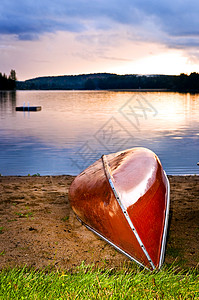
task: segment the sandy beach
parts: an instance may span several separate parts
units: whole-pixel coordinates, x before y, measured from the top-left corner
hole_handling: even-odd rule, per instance
[[[29,176],[25,177],[13,176],[0,177],[0,268],[12,266],[32,266],[36,268],[52,267],[62,269],[70,269],[81,264],[83,260],[85,264],[93,264],[101,266],[107,265],[111,267],[119,267],[123,265],[132,263],[125,256],[118,252],[87,229],[77,221],[70,207],[68,199],[68,193],[69,187],[74,178],[73,176],[64,175],[62,176]],[[199,176],[169,176],[171,188],[170,223],[170,227],[166,253],[165,262],[178,264],[184,268],[198,266],[199,260]]]

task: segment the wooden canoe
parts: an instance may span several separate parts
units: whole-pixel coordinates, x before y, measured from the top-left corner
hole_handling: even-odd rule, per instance
[[[167,232],[169,209],[169,182],[158,157],[151,151],[145,148],[133,148],[113,154],[104,155],[98,160],[77,176],[70,187],[69,198],[71,206],[78,218],[86,227],[94,232],[128,257],[142,266],[152,270],[158,269],[162,266],[164,258]]]

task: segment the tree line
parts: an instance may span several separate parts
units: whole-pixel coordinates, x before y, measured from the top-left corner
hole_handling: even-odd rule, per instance
[[[0,71],[0,90],[14,90],[16,87],[16,80],[17,80],[16,76],[16,72],[15,70],[11,70],[9,76],[8,76],[4,73],[3,75]]]
[[[18,89],[55,90],[61,89],[62,90],[108,90],[112,89],[116,90],[121,89],[162,89],[174,91],[185,92],[199,92],[199,74],[194,72],[189,75],[185,74],[175,75],[120,75],[108,73],[100,73],[90,74],[74,75],[54,76],[40,77],[24,81],[18,82],[16,88]]]
[[[185,92],[199,92],[199,74],[194,72],[189,75],[185,74],[175,75],[149,75],[151,76],[143,75],[119,75],[111,76],[107,78],[103,79],[93,79],[89,78],[85,83],[84,88],[89,90],[100,89],[162,89],[174,91]]]

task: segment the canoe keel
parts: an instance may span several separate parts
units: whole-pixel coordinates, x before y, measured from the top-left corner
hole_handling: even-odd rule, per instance
[[[70,187],[69,198],[71,206],[78,218],[84,225],[113,246],[118,250],[137,263],[151,270],[158,269],[162,266],[164,258],[168,223],[169,207],[169,183],[166,175],[157,156],[150,150],[143,148],[133,148],[113,154],[104,155],[97,161],[77,176]]]

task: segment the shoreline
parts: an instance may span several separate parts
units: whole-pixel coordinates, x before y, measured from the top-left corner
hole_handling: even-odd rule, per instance
[[[0,178],[9,177],[13,178],[16,177],[20,177],[18,178],[23,177],[21,178],[25,177],[29,178],[30,177],[58,177],[62,176],[73,177],[73,178],[79,175],[81,172],[76,175],[66,174],[52,175],[46,174],[48,175],[41,175],[38,173],[31,175],[4,175],[0,173]],[[184,177],[199,176],[199,172],[198,174],[167,174],[166,172],[166,176],[171,177]]]
[[[21,89],[17,88],[19,89],[9,90],[0,90],[0,92],[8,92],[27,91],[70,91],[79,92],[83,91],[89,92],[87,91],[94,92],[101,92],[105,91],[118,92],[168,92],[173,93],[188,94],[199,94],[199,90],[178,90],[162,88],[158,88],[134,89],[93,89],[95,90],[89,89],[60,89],[62,88],[56,89]]]
[[[55,176],[47,175],[45,176],[0,176],[0,255],[0,269],[7,267],[22,266],[31,266],[37,268],[45,268],[49,266],[60,269],[70,269],[80,265],[83,261],[87,264],[93,264],[97,266],[120,267],[124,264],[134,264],[124,256],[84,227],[77,220],[69,204],[68,197],[68,192],[70,185],[75,177],[70,175],[59,175]],[[199,230],[198,226],[199,222],[199,175],[178,176],[172,175],[168,175],[171,189],[170,198],[170,227],[165,259],[166,265],[175,264],[183,268],[197,267],[199,263]]]

